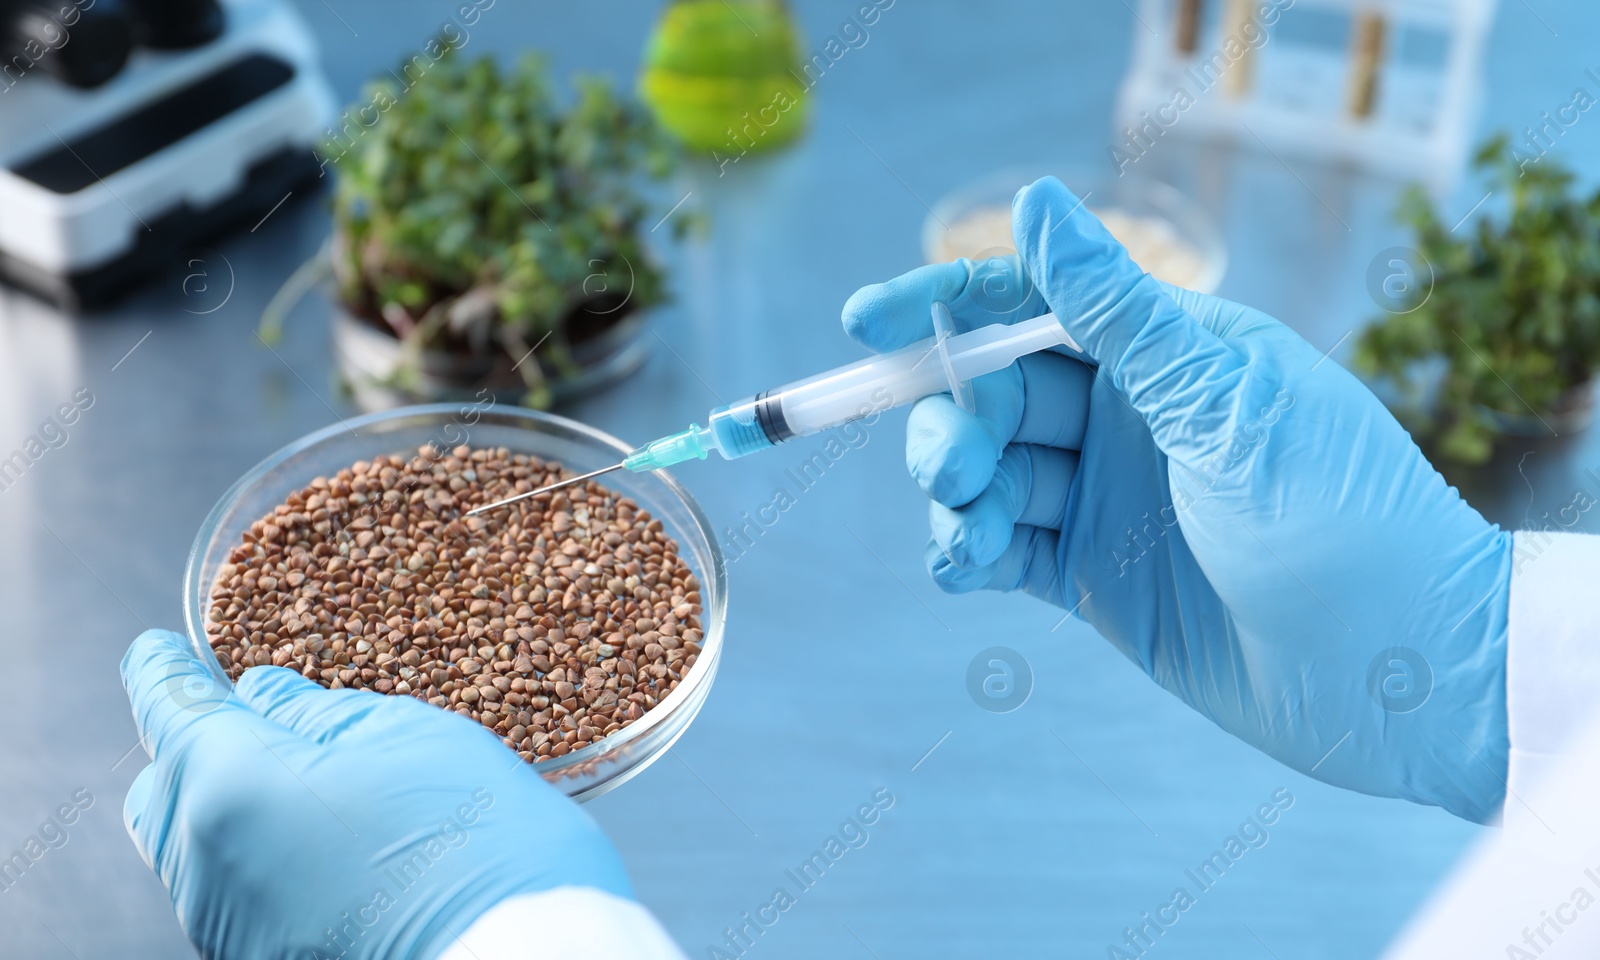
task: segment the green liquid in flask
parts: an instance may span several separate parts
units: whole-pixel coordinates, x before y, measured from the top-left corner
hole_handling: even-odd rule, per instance
[[[664,127],[690,147],[728,157],[775,147],[793,140],[805,127],[806,91],[797,31],[783,0],[673,0],[664,11],[646,48],[639,92]]]

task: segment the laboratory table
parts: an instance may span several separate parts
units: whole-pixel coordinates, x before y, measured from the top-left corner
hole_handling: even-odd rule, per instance
[[[923,572],[926,505],[903,468],[903,412],[885,416],[802,490],[788,471],[823,448],[818,438],[735,463],[690,463],[676,472],[721,531],[766,516],[732,563],[726,652],[706,709],[668,756],[588,808],[624,854],[640,897],[693,957],[706,957],[784,886],[795,900],[744,954],[770,958],[1099,957],[1158,906],[1269,797],[1293,798],[1269,829],[1149,950],[1158,957],[1328,960],[1375,956],[1483,830],[1433,809],[1333,789],[1284,768],[1219,730],[1155,685],[1081,622],[1029,598],[941,595]],[[245,469],[287,442],[357,411],[332,374],[327,300],[313,295],[270,350],[253,334],[264,302],[329,233],[326,193],[302,192],[253,230],[220,240],[114,309],[72,319],[12,291],[0,292],[0,449],[20,444],[57,405],[86,389],[94,405],[0,500],[0,856],[21,847],[63,801],[93,801],[59,841],[0,893],[0,956],[46,960],[162,960],[189,954],[164,890],[124,835],[121,798],[145,761],[118,679],[118,658],[144,628],[182,628],[179,582],[193,535],[215,500]],[[790,150],[726,165],[692,164],[662,189],[662,209],[685,196],[710,219],[704,238],[659,248],[672,273],[674,301],[653,316],[651,359],[633,378],[562,412],[635,442],[678,429],[717,403],[858,357],[837,319],[850,292],[918,265],[920,224],[940,195],[997,167],[1038,161],[1109,174],[1111,108],[1139,23],[1127,3],[899,1],[814,85],[812,129]],[[1355,332],[1379,313],[1366,282],[1371,260],[1406,237],[1390,215],[1401,184],[1374,173],[1174,136],[1139,160],[1140,172],[1176,183],[1217,218],[1232,261],[1219,292],[1278,316],[1338,363],[1349,361]],[[1501,4],[1489,48],[1483,128],[1521,129],[1572,98],[1600,21],[1593,4],[1531,0]],[[555,73],[601,72],[630,87],[656,3],[500,0],[472,33],[469,53],[546,49]],[[301,0],[340,98],[419,47],[455,7],[441,0]],[[1526,445],[1458,481],[1489,517],[1507,526],[1544,525],[1600,472],[1600,441],[1592,434]],[[969,691],[968,664],[992,646],[1013,650],[1029,693],[1018,709],[995,713]],[[801,889],[788,876],[880,790],[894,802],[819,880]],[[1600,121],[1584,119],[1552,151],[1591,180],[1600,154]],[[844,0],[795,3],[808,43],[820,45],[857,5]],[[1465,182],[1443,207],[1465,215],[1483,189]]]

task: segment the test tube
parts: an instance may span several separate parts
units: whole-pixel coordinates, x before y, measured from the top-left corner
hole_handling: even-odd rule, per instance
[[[1255,46],[1246,45],[1240,57],[1229,69],[1224,78],[1224,89],[1231,98],[1241,98],[1250,90],[1253,80],[1254,57],[1256,50]],[[1253,19],[1255,0],[1226,0],[1223,17],[1223,35],[1242,38],[1246,33],[1246,26]]]
[[[1360,11],[1355,18],[1353,26],[1351,58],[1351,71],[1348,102],[1348,108],[1352,117],[1361,120],[1369,118],[1374,110],[1378,91],[1379,71],[1386,44],[1387,22],[1381,13],[1370,9]]]
[[[1202,4],[1200,0],[1178,0],[1178,6],[1176,28],[1176,45],[1178,52],[1186,56],[1194,54],[1198,46],[1198,38]]]

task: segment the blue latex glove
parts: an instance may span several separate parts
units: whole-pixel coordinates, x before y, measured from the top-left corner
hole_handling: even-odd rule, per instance
[[[878,352],[931,335],[930,303],[945,301],[963,329],[1055,312],[1087,355],[1082,363],[1066,351],[1035,355],[975,383],[975,416],[942,394],[917,403],[908,419],[907,466],[930,499],[929,571],[944,590],[1024,590],[1083,617],[1157,682],[1228,731],[1299,771],[1354,790],[1430,803],[1479,822],[1497,814],[1504,797],[1508,749],[1505,698],[1505,655],[1512,541],[1461,500],[1377,399],[1356,379],[1277,321],[1251,308],[1163,285],[1142,272],[1090,212],[1060,182],[1048,177],[1019,192],[1012,211],[1018,258],[928,266],[854,294],[842,314],[849,335]]]
[[[121,667],[140,735],[154,759],[134,780],[125,803],[124,818],[137,847],[170,891],[178,919],[192,943],[205,958],[426,958],[438,955],[481,914],[506,897],[564,886],[590,887],[631,899],[630,885],[616,851],[592,820],[478,724],[408,697],[388,697],[365,691],[329,691],[283,668],[257,667],[245,672],[232,696],[209,677],[182,636],[151,630],[134,642]]]

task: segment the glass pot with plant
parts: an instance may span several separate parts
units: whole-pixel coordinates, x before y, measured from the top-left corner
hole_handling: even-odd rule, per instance
[[[666,298],[664,275],[645,248],[650,206],[640,191],[644,178],[664,178],[674,166],[674,148],[641,105],[617,97],[602,79],[579,78],[574,102],[564,109],[554,100],[541,58],[529,54],[503,72],[490,58],[468,61],[449,49],[418,76],[408,71],[406,90],[390,77],[376,81],[363,102],[376,106],[379,119],[324,145],[337,176],[333,204],[334,228],[328,249],[289,280],[262,317],[263,339],[272,342],[290,305],[331,271],[337,295],[333,340],[338,365],[361,403],[368,406],[480,396],[486,391],[538,407],[624,376],[644,360],[643,315]]]
[[[1474,158],[1474,167],[1492,176],[1495,195],[1509,200],[1504,217],[1481,216],[1471,229],[1449,228],[1419,189],[1408,190],[1399,207],[1399,218],[1414,229],[1416,249],[1433,275],[1432,284],[1414,284],[1408,302],[1364,332],[1358,343],[1356,366],[1402,387],[1401,420],[1444,459],[1473,465],[1490,459],[1497,437],[1564,434],[1584,428],[1592,414],[1592,379],[1600,364],[1600,191],[1586,200],[1571,195],[1572,174],[1547,157],[1530,164],[1517,157],[1504,134],[1488,141]]]

